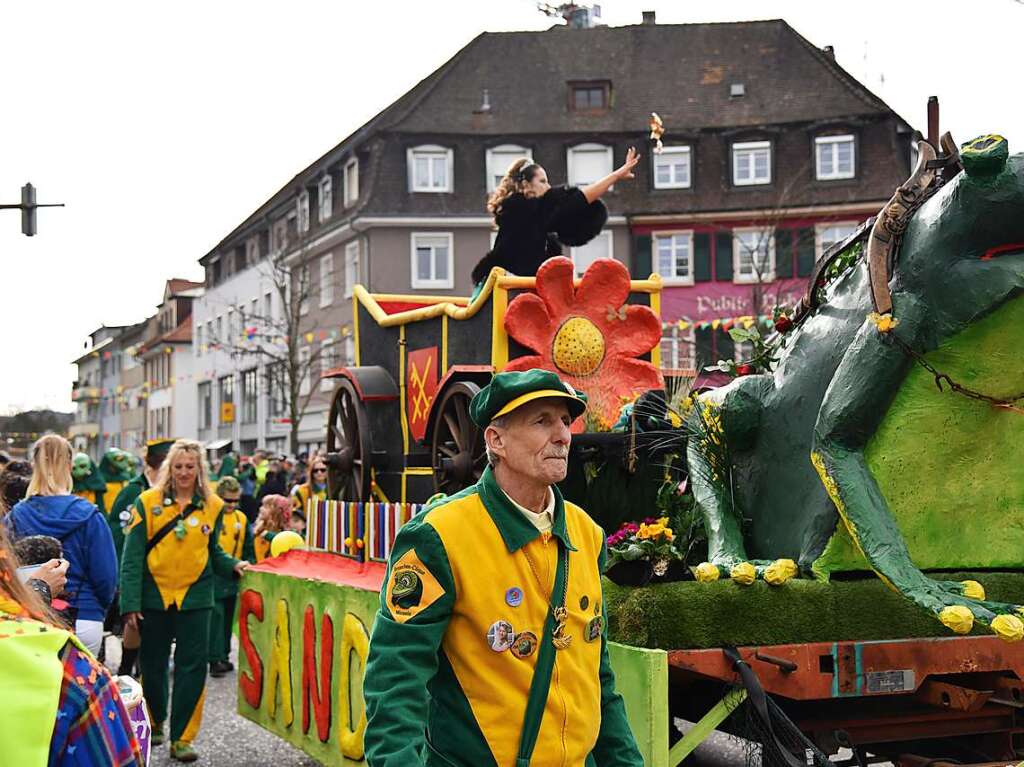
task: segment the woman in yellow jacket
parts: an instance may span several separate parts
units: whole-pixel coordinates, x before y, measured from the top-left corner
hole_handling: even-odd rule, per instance
[[[126,626],[141,627],[140,663],[144,692],[153,720],[152,745],[164,742],[163,725],[168,713],[168,661],[172,642],[176,642],[174,657],[174,687],[170,709],[171,758],[181,761],[194,761],[199,757],[191,744],[197,734],[201,722],[205,692],[210,619],[214,601],[214,573],[228,577],[241,573],[248,564],[225,553],[218,543],[222,522],[223,501],[210,491],[200,443],[179,439],[171,448],[153,487],[140,495],[135,501],[132,527],[127,534],[122,559],[121,588],[121,608]]]
[[[210,629],[209,646],[210,676],[221,677],[235,668],[229,659],[231,638],[238,587],[235,578],[214,575],[214,606]],[[226,475],[217,482],[217,494],[224,504],[219,544],[224,551],[235,558],[254,562],[252,535],[246,516],[238,507],[241,494],[241,485],[234,476]]]
[[[304,519],[307,514],[307,504],[312,497],[318,500],[327,500],[327,468],[323,457],[318,454],[313,454],[308,467],[307,480],[304,484],[296,485],[291,492],[294,509],[302,513]]]

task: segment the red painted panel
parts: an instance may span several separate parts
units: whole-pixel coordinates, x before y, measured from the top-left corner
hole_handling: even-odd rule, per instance
[[[438,346],[432,346],[408,352],[406,367],[406,406],[410,433],[417,442],[423,439],[426,432],[431,405],[436,394],[438,385]]]

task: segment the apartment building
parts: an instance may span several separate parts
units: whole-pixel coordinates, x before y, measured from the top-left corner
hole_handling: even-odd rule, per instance
[[[554,183],[587,184],[611,171],[634,145],[645,155],[633,181],[616,186],[605,198],[610,214],[606,231],[586,247],[566,249],[581,272],[598,256],[622,260],[637,278],[658,272],[666,284],[661,309],[669,330],[665,358],[674,367],[690,367],[735,352],[723,326],[728,318],[762,314],[774,302],[795,299],[818,255],[880,207],[909,171],[913,131],[910,125],[837,64],[833,49],[814,45],[781,20],[723,24],[659,25],[650,13],[643,24],[625,27],[553,28],[545,32],[482,33],[418,85],[294,177],[202,258],[207,296],[194,330],[196,360],[205,377],[194,387],[204,433],[248,446],[280,442],[272,381],[255,361],[202,342],[230,325],[229,310],[266,301],[269,263],[286,264],[294,283],[312,286],[299,333],[307,357],[328,346],[306,385],[316,388],[300,430],[302,448],[321,444],[332,384],[316,384],[317,372],[351,360],[351,287],[359,281],[374,292],[469,295],[471,268],[491,247],[493,228],[485,200],[511,162],[524,155],[543,165]],[[257,392],[243,423],[216,421],[242,390]],[[654,154],[646,133],[652,111],[664,120],[663,150]],[[253,368],[254,390],[243,386],[243,376]]]

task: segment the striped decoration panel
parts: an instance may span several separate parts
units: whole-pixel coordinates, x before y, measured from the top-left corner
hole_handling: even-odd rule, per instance
[[[425,507],[420,504],[322,501],[314,498],[307,502],[306,544],[309,548],[334,552],[361,561],[387,562],[398,529]]]

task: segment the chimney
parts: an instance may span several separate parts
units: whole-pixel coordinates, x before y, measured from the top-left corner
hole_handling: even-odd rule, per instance
[[[826,45],[828,46],[824,46],[822,50],[825,55],[832,60],[835,61],[835,55],[834,46],[830,45]]]
[[[642,11],[642,25],[656,25],[656,11],[650,10],[652,11]]]
[[[937,96],[929,96],[927,104],[927,139],[930,144],[937,149],[939,148],[939,138],[940,134],[939,123],[939,104]]]

